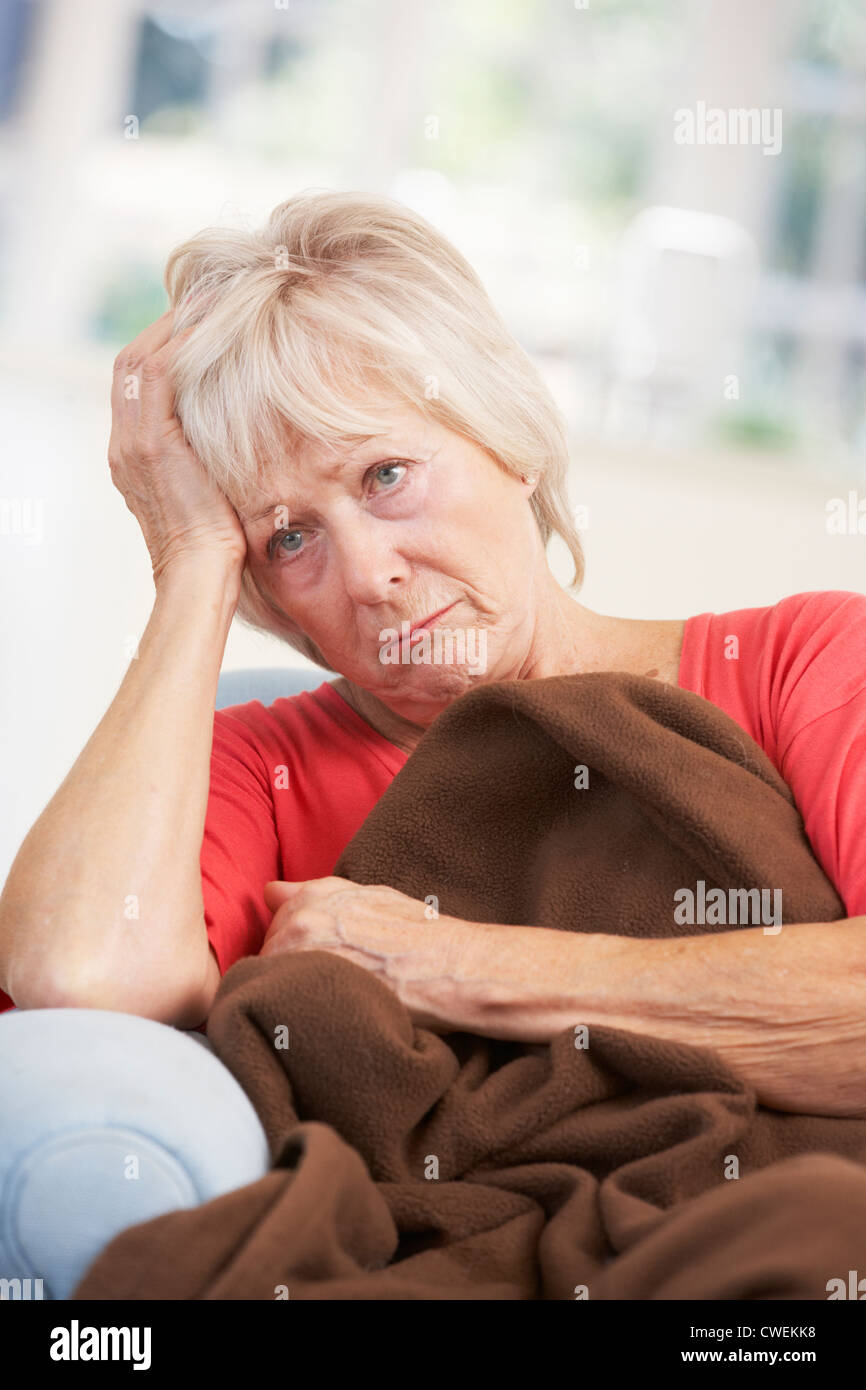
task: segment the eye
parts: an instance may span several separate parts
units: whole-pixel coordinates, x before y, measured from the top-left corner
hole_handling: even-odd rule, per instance
[[[407,465],[398,461],[394,461],[377,467],[373,472],[373,476],[377,478],[384,474],[393,474],[401,470],[400,476],[385,482],[385,490],[393,490],[407,468]]]
[[[267,548],[268,559],[272,559],[279,549],[283,555],[295,554],[300,550],[303,536],[299,530],[290,530],[283,529],[274,532],[268,541]],[[293,544],[285,544],[290,541]]]
[[[272,533],[266,544],[265,549],[268,560],[279,558],[288,558],[299,554],[303,546],[304,532],[296,528],[283,528]],[[394,461],[374,467],[366,476],[378,479],[382,482],[382,490],[396,491],[410,465],[401,461]]]

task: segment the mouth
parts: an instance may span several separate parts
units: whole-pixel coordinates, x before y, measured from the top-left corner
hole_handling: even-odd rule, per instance
[[[435,612],[420,622],[411,624],[409,630],[410,637],[416,632],[429,628],[442,616],[456,606],[456,601]]]

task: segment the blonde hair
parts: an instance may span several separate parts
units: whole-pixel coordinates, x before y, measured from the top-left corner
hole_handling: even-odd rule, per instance
[[[568,444],[565,422],[538,370],[509,332],[469,263],[441,233],[417,213],[393,200],[366,192],[304,191],[275,207],[262,231],[208,228],[174,248],[166,265],[165,284],[175,315],[173,333],[195,328],[175,356],[175,408],[189,445],[235,506],[293,446],[310,440],[334,447],[387,431],[390,422],[374,413],[403,403],[478,444],[513,476],[534,476],[538,482],[530,501],[544,544],[558,533],[575,563],[571,589],[583,583],[584,556],[567,495]],[[249,625],[279,636],[315,662],[331,670],[311,641],[258,589],[246,567],[237,613]]]

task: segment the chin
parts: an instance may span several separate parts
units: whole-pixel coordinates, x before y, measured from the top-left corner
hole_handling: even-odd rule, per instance
[[[384,684],[391,690],[442,692],[454,695],[489,678],[488,633],[484,628],[449,628],[436,625],[417,634],[419,640],[408,649],[403,643],[392,643],[388,649],[389,659],[380,663]]]
[[[371,687],[378,696],[391,702],[403,700],[410,703],[424,702],[431,703],[454,700],[467,691],[490,680],[490,675],[463,665],[454,664],[450,666],[419,664],[379,668],[386,673],[380,676],[375,686]]]

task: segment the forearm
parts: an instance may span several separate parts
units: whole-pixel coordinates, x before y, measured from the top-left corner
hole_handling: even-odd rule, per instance
[[[672,939],[636,939],[531,928],[488,926],[473,938],[474,963],[466,967],[484,981],[474,1026],[488,1035],[544,1042],[569,1027],[593,1023],[714,1049],[756,1091],[759,1101],[774,1108],[805,1113],[866,1116],[866,916],[830,923],[785,925],[778,934],[766,934],[759,928]]]
[[[195,995],[198,976],[204,989],[213,969],[204,924],[199,855],[207,804],[215,690],[227,635],[236,603],[240,574],[211,557],[180,565],[160,578],[151,618],[115,699],[54,797],[27,836],[12,867],[0,901],[0,982],[21,1007],[74,1004],[123,1009],[192,1026],[201,1020]]]

